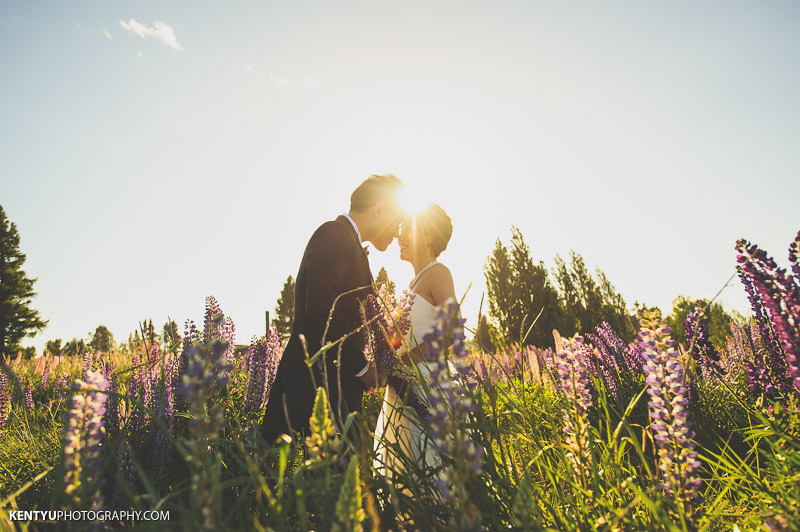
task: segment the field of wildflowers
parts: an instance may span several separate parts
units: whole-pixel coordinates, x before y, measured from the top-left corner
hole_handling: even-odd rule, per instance
[[[365,398],[365,415],[349,417],[345,427],[334,427],[323,389],[319,389],[308,436],[264,443],[257,430],[282,349],[276,332],[252,340],[247,356],[235,356],[235,327],[209,296],[202,328],[187,320],[183,341],[170,346],[148,345],[138,353],[89,353],[83,358],[42,357],[34,360],[4,359],[0,380],[0,524],[3,529],[87,529],[87,523],[10,523],[10,510],[169,510],[170,522],[91,522],[95,528],[248,530],[800,530],[800,239],[800,232],[789,248],[790,271],[781,268],[759,248],[743,240],[737,243],[738,270],[753,307],[747,326],[734,325],[725,347],[710,344],[701,311],[688,315],[685,338],[674,338],[657,311],[644,315],[638,339],[628,345],[606,324],[568,339],[555,332],[552,348],[510,347],[490,354],[467,342],[455,305],[441,309],[426,361],[431,369],[431,379],[417,385],[390,354],[404,328],[409,299],[384,293],[364,315],[371,354],[418,401],[409,401],[437,459],[433,465],[409,461],[390,479],[375,474],[372,433],[383,396],[379,391]]]

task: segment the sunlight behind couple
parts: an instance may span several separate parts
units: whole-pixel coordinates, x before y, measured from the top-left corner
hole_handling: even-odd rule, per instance
[[[403,211],[415,217],[424,211],[430,201],[422,192],[419,188],[407,185],[404,185],[398,196],[398,201],[400,206]]]

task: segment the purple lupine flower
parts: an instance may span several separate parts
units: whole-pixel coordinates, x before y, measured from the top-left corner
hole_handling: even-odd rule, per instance
[[[184,335],[181,352],[177,360],[177,370],[173,375],[173,388],[178,398],[183,399],[180,391],[183,378],[188,366],[188,352],[189,347],[201,341],[201,335],[193,320],[187,319],[185,323]]]
[[[45,364],[39,385],[40,392],[45,392],[47,388],[49,383],[50,367],[50,363],[45,363]]]
[[[490,384],[489,379],[489,375],[487,367],[485,361],[481,358],[477,358],[475,362],[476,371],[481,381],[485,384]]]
[[[744,372],[745,363],[753,358],[752,348],[746,331],[741,327],[735,324],[731,324],[731,330],[732,336],[728,337],[726,355],[726,373],[729,379],[733,379],[738,374]]]
[[[89,370],[86,376],[88,380],[75,383],[81,388],[73,396],[69,419],[66,427],[64,451],[65,455],[64,465],[66,472],[64,480],[66,494],[71,496],[78,506],[89,506],[91,510],[100,510],[103,506],[102,488],[105,481],[101,478],[102,464],[102,455],[101,450],[105,429],[103,422],[106,406],[108,384],[101,372]]]
[[[267,343],[264,337],[259,338],[253,337],[249,348],[247,357],[249,373],[248,385],[247,390],[244,408],[244,412],[259,412],[264,404],[267,357]]]
[[[514,358],[504,351],[503,356],[503,368],[506,381],[507,380],[514,378],[516,375],[514,363]]]
[[[4,434],[6,426],[8,413],[10,404],[10,398],[7,389],[7,377],[4,371],[0,371],[0,438]]]
[[[62,401],[66,399],[67,395],[70,390],[70,378],[68,373],[63,372],[59,381],[58,387],[59,391],[60,398]]]
[[[158,386],[154,382],[154,373],[153,366],[147,353],[143,351],[142,356],[143,360],[139,375],[140,379],[140,397],[142,405],[141,418],[142,427],[147,427],[150,422],[150,414],[153,410],[154,406],[154,386]]]
[[[474,412],[476,406],[463,383],[472,380],[471,367],[468,360],[464,331],[465,320],[459,317],[458,303],[451,299],[442,308],[437,307],[433,330],[423,338],[428,347],[423,359],[430,372],[427,400],[430,406],[429,422],[430,426],[428,433],[432,443],[432,449],[442,457],[447,457],[453,461],[453,466],[444,469],[437,481],[441,496],[454,506],[455,512],[470,527],[478,527],[478,513],[471,504],[465,486],[468,478],[479,474],[482,468],[483,448],[476,445],[471,432],[464,424],[470,413]],[[452,345],[451,355],[448,360],[447,345]]]
[[[685,337],[691,356],[698,362],[706,364],[710,361],[717,363],[720,358],[716,349],[709,339],[708,329],[705,323],[702,319],[703,316],[700,310],[694,310],[689,312],[685,321]]]
[[[189,425],[199,438],[210,437],[217,433],[222,427],[223,422],[221,402],[215,399],[227,388],[229,381],[228,373],[231,367],[227,363],[223,355],[227,346],[225,342],[215,339],[208,347],[198,343],[187,347],[188,365],[179,389],[181,394],[187,401],[191,418]],[[214,326],[218,325],[222,320],[222,316],[218,313]],[[207,409],[207,402],[211,404]]]
[[[84,354],[83,361],[81,377],[81,380],[86,381],[88,371],[91,369],[92,359],[92,352],[87,352]]]
[[[283,348],[281,344],[281,339],[277,329],[272,329],[268,338],[266,366],[265,387],[262,403],[266,406],[266,401],[271,392],[271,389],[276,377],[279,364],[282,356]]]
[[[117,456],[121,474],[120,476],[125,482],[130,490],[135,492],[137,481],[137,473],[133,461],[133,449],[125,438],[121,439],[117,449]],[[117,496],[118,501],[121,497],[121,491],[118,485]]]
[[[227,342],[228,346],[224,354],[224,356],[229,364],[233,365],[235,357],[234,355],[235,351],[235,339],[236,337],[234,324],[230,317],[226,317],[221,328],[221,335],[225,342]]]
[[[381,287],[385,290],[379,291],[380,298],[371,294],[363,301],[361,309],[364,325],[362,332],[364,339],[364,351],[366,359],[375,364],[380,374],[385,375],[387,384],[396,390],[398,396],[404,398],[405,404],[413,408],[417,415],[424,419],[428,414],[427,408],[414,387],[416,374],[406,370],[405,366],[400,363],[395,350],[402,341],[402,337],[408,331],[402,329],[410,325],[409,314],[414,295],[405,293],[399,302],[395,302],[392,295],[386,293],[385,287]]]
[[[30,411],[34,409],[34,403],[32,394],[33,388],[31,383],[27,383],[24,393],[24,397],[26,409]]]
[[[617,376],[618,374],[614,362],[609,361],[612,359],[599,354],[595,358],[599,373],[606,388],[615,400],[620,400],[619,388],[617,380]],[[590,364],[591,368],[594,364]]]
[[[244,411],[249,412],[259,412],[264,408],[276,375],[281,353],[280,337],[276,329],[271,329],[267,337],[253,338],[247,356],[247,361],[249,376]]]
[[[106,362],[103,366],[103,375],[109,383],[108,390],[109,391],[106,411],[105,426],[112,431],[117,431],[120,426],[119,404],[118,389],[118,377],[114,370],[111,362]]]
[[[153,466],[156,471],[162,466],[169,463],[174,427],[175,404],[174,397],[174,391],[172,385],[173,380],[171,375],[167,371],[163,376],[163,391],[159,396],[158,409],[156,413],[162,424],[156,426],[156,432],[153,459]],[[173,364],[170,368],[174,368]]]
[[[772,323],[777,341],[785,356],[785,364],[789,381],[796,389],[800,391],[800,277],[794,277],[781,268],[764,251],[744,240],[738,240],[737,245],[737,259],[743,272],[748,278],[768,313]],[[794,243],[790,248],[790,261],[796,247]]]
[[[789,259],[793,273],[794,273],[795,280],[800,280],[800,230],[797,235],[793,242],[790,244],[789,251]]]
[[[130,403],[134,408],[131,414],[129,423],[132,434],[138,433],[139,429],[144,428],[144,422],[145,418],[143,401],[142,396],[142,383],[140,363],[138,355],[134,353],[131,360],[130,381],[127,393]]]
[[[607,355],[607,360],[613,361],[618,373],[632,373],[637,374],[641,373],[643,365],[640,356],[640,351],[637,343],[630,345],[626,345],[625,343],[607,322],[603,322],[595,329],[597,333],[596,338],[598,343],[602,343],[604,355]],[[596,343],[596,347],[601,348]]]
[[[585,478],[589,471],[590,455],[588,446],[589,436],[588,410],[592,405],[591,388],[589,374],[592,365],[590,361],[591,352],[583,343],[582,337],[576,336],[571,339],[563,339],[558,332],[554,331],[556,350],[556,369],[560,387],[564,394],[567,408],[562,409],[565,436],[564,445],[567,452],[567,458],[572,467],[573,473],[581,479]]]
[[[688,403],[684,369],[679,360],[679,352],[674,349],[675,342],[668,337],[670,330],[663,319],[647,311],[641,321],[640,342],[644,350],[647,391],[651,398],[648,404],[652,422],[650,426],[657,449],[658,466],[662,473],[662,489],[679,503],[688,522],[692,523],[692,514],[701,497],[698,491],[701,484],[698,472],[701,465],[697,458],[696,445],[688,416]]]
[[[203,340],[206,345],[209,345],[212,340],[220,336],[221,320],[216,319],[222,316],[222,312],[220,307],[214,296],[208,296],[206,299],[204,321]]]

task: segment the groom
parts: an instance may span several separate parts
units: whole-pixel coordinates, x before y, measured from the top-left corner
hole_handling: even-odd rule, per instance
[[[296,279],[294,319],[291,336],[283,353],[267,405],[261,431],[266,443],[271,445],[279,435],[293,431],[307,431],[316,393],[315,387],[322,386],[327,389],[330,409],[340,426],[350,412],[360,411],[363,392],[377,387],[379,377],[374,367],[366,362],[363,352],[363,336],[359,333],[352,334],[323,353],[312,366],[314,380],[306,364],[306,350],[310,358],[327,342],[336,342],[361,326],[360,302],[372,291],[372,278],[366,252],[361,243],[368,240],[377,250],[384,251],[397,235],[402,216],[397,197],[403,182],[391,174],[369,176],[352,194],[349,213],[325,223],[316,230],[307,244]],[[305,350],[300,336],[305,338]]]

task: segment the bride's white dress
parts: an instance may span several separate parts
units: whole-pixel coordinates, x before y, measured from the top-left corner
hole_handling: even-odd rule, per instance
[[[430,448],[428,437],[420,429],[418,416],[412,407],[405,405],[392,386],[387,386],[383,404],[376,427],[374,444],[375,454],[374,467],[378,473],[388,478],[392,477],[394,473],[407,470],[404,462],[413,461],[420,465],[435,466],[437,458]],[[434,327],[435,306],[416,293],[409,314],[411,327],[406,337],[409,347],[414,348],[423,343],[423,339]],[[419,362],[416,367],[423,379],[429,378],[430,372],[425,362]],[[421,390],[417,390],[424,402]]]

